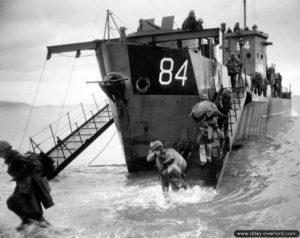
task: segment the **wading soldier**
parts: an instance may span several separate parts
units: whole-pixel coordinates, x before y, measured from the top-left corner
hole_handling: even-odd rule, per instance
[[[6,141],[0,141],[0,157],[4,158],[4,162],[8,167],[7,173],[11,176],[16,183],[15,189],[12,195],[7,200],[7,204],[8,208],[21,218],[22,222],[20,226],[17,227],[17,230],[22,230],[27,225],[36,222],[39,226],[44,227],[51,225],[44,219],[42,205],[43,205],[45,209],[52,207],[54,204],[50,193],[50,189],[47,178],[45,176],[45,167],[39,158],[38,160],[39,155],[31,153],[28,156],[22,155],[16,150],[12,150],[12,146]],[[35,159],[32,155],[36,155]],[[48,156],[47,158],[53,161]]]

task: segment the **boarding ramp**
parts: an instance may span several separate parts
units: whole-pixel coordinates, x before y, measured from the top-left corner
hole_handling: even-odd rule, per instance
[[[227,116],[228,120],[228,130],[225,136],[225,138],[220,140],[216,133],[214,133],[214,141],[212,145],[212,163],[209,163],[204,166],[200,164],[199,151],[199,146],[196,141],[196,138],[190,138],[189,135],[193,135],[192,130],[196,130],[196,125],[191,125],[187,130],[187,135],[180,140],[180,144],[174,144],[174,148],[176,148],[183,156],[187,161],[188,165],[186,174],[188,179],[199,179],[204,181],[208,185],[217,186],[218,183],[223,175],[225,165],[229,157],[230,152],[235,139],[238,127],[239,122],[245,102],[247,96],[247,92],[248,88],[241,86],[242,87],[232,88],[231,109]],[[223,128],[223,134],[224,132],[224,126]]]
[[[213,150],[218,153],[213,153],[218,156],[215,158],[215,162],[216,168],[220,171],[217,171],[217,187],[220,182],[223,176],[225,166],[227,162],[234,143],[237,132],[238,127],[247,96],[248,87],[242,87],[232,88],[232,96],[231,109],[227,116],[229,121],[228,124],[228,132],[223,141],[221,141],[216,138],[217,146],[213,144]]]
[[[92,104],[81,103],[79,106],[75,107],[70,111],[66,113],[58,120],[54,122],[30,138],[32,148],[35,153],[43,152],[54,160],[55,164],[55,171],[47,177],[51,179],[57,175],[94,141],[113,123],[112,115],[108,103],[105,101],[97,102],[96,98],[93,94],[92,99]]]

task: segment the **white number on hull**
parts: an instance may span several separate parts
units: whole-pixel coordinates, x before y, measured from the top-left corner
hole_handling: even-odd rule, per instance
[[[243,48],[249,50],[250,48],[250,46],[249,41],[246,41],[243,46]],[[237,44],[237,51],[240,51],[240,46],[238,41]]]
[[[175,79],[180,80],[182,80],[182,86],[184,86],[185,82],[187,79],[186,75],[187,71],[188,60],[185,60],[185,61],[182,65],[178,71],[175,76]],[[183,71],[182,76],[180,76],[181,71]]]
[[[163,85],[169,85],[171,83],[172,79],[172,73],[174,62],[171,58],[163,58],[160,63],[160,69],[161,71],[159,75],[159,82]],[[169,69],[165,69],[164,66],[164,62],[170,62],[170,67]],[[167,74],[168,75],[168,79],[167,81],[163,81],[163,79],[162,79],[164,74]]]
[[[161,85],[169,85],[172,81],[173,75],[172,70],[173,72],[174,62],[172,58],[163,58],[160,63],[160,68],[159,81]],[[179,69],[175,75],[175,79],[178,80],[182,80],[182,86],[184,86],[187,79],[186,74],[187,72],[188,60],[185,60],[185,61]],[[165,62],[169,62],[170,64],[169,68],[167,69],[164,68],[164,64]],[[167,82],[163,80],[163,75],[166,74],[168,78]]]

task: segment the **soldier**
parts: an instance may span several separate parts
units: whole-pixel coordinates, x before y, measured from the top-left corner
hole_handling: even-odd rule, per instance
[[[237,22],[234,27],[233,30],[233,32],[239,32],[240,31],[240,27],[238,22]]]
[[[43,211],[41,203],[46,209],[54,205],[50,192],[48,181],[45,177],[42,177],[44,166],[40,160],[36,159],[27,158],[15,150],[12,150],[12,146],[6,141],[0,141],[0,157],[3,158],[8,167],[7,173],[12,176],[14,182],[16,180],[16,186],[12,195],[8,198],[7,203],[8,208],[21,218],[22,222],[16,230],[23,230],[25,226],[37,221],[39,226],[44,227],[50,225],[43,216]]]
[[[221,97],[220,95],[219,101],[217,106],[219,111],[226,116],[224,117],[218,117],[218,125],[220,129],[224,129],[224,133],[226,136],[228,129],[228,114],[230,110],[231,108],[232,110],[231,103],[232,99],[231,98],[232,94],[232,90],[229,88],[225,88],[222,92]]]
[[[139,32],[143,31],[143,19],[139,19],[139,25],[137,29],[137,32]]]
[[[202,101],[194,105],[190,114],[188,115],[196,121],[199,133],[198,135],[197,142],[199,145],[199,153],[200,161],[201,165],[205,165],[208,162],[212,162],[211,153],[211,145],[214,141],[213,133],[216,132],[219,138],[223,140],[224,136],[218,126],[216,116],[225,117],[218,109],[216,105],[208,100],[208,94],[204,94],[199,98],[203,100]]]
[[[171,148],[166,148],[164,149],[161,141],[157,140],[150,143],[150,148],[149,152],[147,156],[147,161],[150,162],[154,160],[156,161],[156,165],[159,173],[159,177],[161,178],[161,182],[163,194],[166,197],[168,197],[170,183],[172,190],[177,190],[181,188],[187,189],[187,186],[182,179],[182,177],[186,168],[187,164],[184,158],[175,150]]]
[[[252,92],[253,90],[254,94],[256,94],[260,96],[261,96],[261,95],[263,88],[263,79],[261,73],[257,72],[255,72],[255,73],[251,79],[252,79],[252,88],[253,86]]]
[[[274,91],[274,96],[276,97],[280,97],[282,89],[282,77],[280,73],[276,73],[275,76]]]
[[[240,70],[242,65],[240,61],[236,55],[235,54],[231,54],[229,59],[226,65],[228,70],[228,74],[231,78],[231,86],[234,88],[236,84],[236,78],[239,73]]]
[[[197,28],[197,23],[195,15],[195,11],[193,10],[192,9],[189,13],[188,17],[185,19],[182,25],[182,30],[196,30]]]
[[[197,21],[196,29],[199,30],[203,30],[203,19],[201,18],[200,17]]]

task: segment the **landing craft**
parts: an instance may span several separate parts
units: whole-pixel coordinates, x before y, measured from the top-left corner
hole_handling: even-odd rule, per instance
[[[75,51],[78,58],[82,50],[95,50],[101,74],[103,81],[96,82],[106,94],[109,102],[93,119],[88,120],[87,124],[77,127],[76,132],[60,141],[46,153],[57,161],[57,170],[51,177],[56,175],[82,151],[101,133],[97,132],[83,141],[80,135],[80,128],[90,128],[94,124],[97,130],[97,118],[103,118],[104,111],[108,123],[100,131],[105,129],[114,121],[124,153],[129,173],[140,171],[153,170],[156,166],[146,161],[150,142],[159,139],[168,147],[172,147],[178,151],[186,158],[188,164],[187,176],[193,179],[200,179],[216,187],[221,178],[232,147],[250,137],[271,131],[276,132],[284,123],[284,118],[290,114],[291,106],[291,91],[281,86],[281,82],[276,89],[276,74],[274,68],[267,70],[267,60],[266,49],[271,43],[267,41],[268,35],[254,28],[250,30],[245,24],[244,28],[233,32],[227,31],[225,23],[219,28],[196,30],[189,30],[173,29],[174,16],[164,17],[161,26],[154,25],[154,19],[140,20],[139,32],[126,35],[126,30],[123,26],[119,28],[120,37],[111,39],[109,33],[109,25],[113,15],[108,9],[106,27],[107,39],[87,42],[48,47],[48,60],[52,54]],[[240,71],[236,87],[232,88],[232,108],[227,116],[229,120],[229,127],[227,139],[221,140],[215,135],[215,140],[212,147],[212,162],[201,167],[197,143],[197,130],[196,123],[188,116],[192,108],[199,100],[199,95],[208,94],[210,100],[214,101],[223,89],[232,87],[226,66],[226,62],[230,54],[235,54],[240,58],[243,66]],[[259,84],[254,86],[251,79],[259,72],[261,76]],[[74,146],[74,137],[80,138],[81,143]],[[222,47],[222,57],[217,58],[217,51]]]

